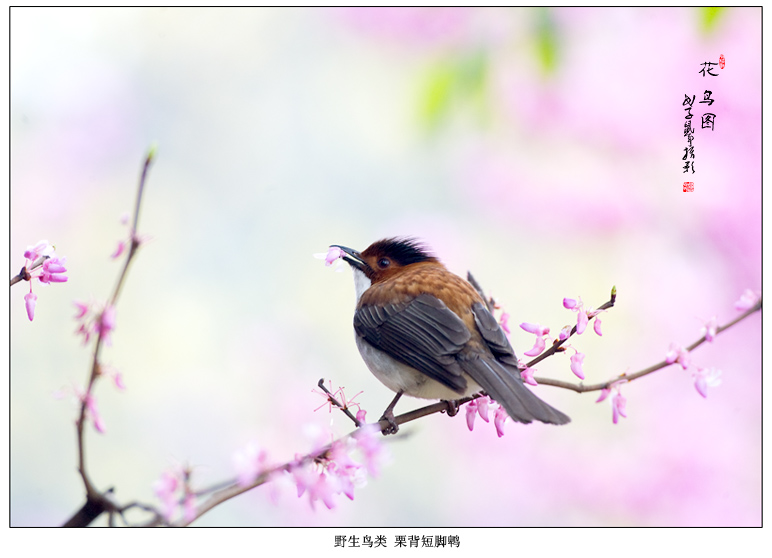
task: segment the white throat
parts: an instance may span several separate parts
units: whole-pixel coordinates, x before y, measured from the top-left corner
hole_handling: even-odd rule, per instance
[[[371,286],[371,282],[362,271],[352,265],[352,271],[353,271],[355,287],[356,295],[356,301],[358,304],[364,292]]]

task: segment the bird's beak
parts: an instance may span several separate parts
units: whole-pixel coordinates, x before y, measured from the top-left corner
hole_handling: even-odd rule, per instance
[[[331,246],[339,249],[347,255],[342,257],[342,259],[352,266],[364,272],[369,267],[367,263],[362,259],[360,252],[350,248],[344,246],[336,245],[331,245]]]

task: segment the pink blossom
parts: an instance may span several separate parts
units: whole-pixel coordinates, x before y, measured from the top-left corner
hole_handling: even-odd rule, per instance
[[[685,371],[689,367],[691,360],[689,353],[686,349],[681,346],[671,342],[670,348],[666,355],[666,363],[671,364],[678,362]]]
[[[577,335],[581,335],[585,330],[588,324],[588,318],[587,314],[583,309],[579,309],[577,318],[577,322],[576,331]]]
[[[266,450],[262,449],[252,440],[245,448],[236,452],[233,456],[234,469],[236,468],[238,484],[242,486],[248,486],[258,478],[268,467],[268,454]]]
[[[102,312],[95,327],[95,333],[98,333],[100,337],[104,339],[105,343],[109,346],[112,344],[111,339],[111,333],[115,328],[116,323],[115,314],[115,307],[108,304]]]
[[[548,327],[545,328],[538,324],[533,324],[524,322],[520,324],[520,328],[529,333],[537,335],[546,335],[550,331]]]
[[[564,326],[561,330],[559,334],[558,338],[560,341],[564,341],[570,337],[571,333],[572,326]]]
[[[96,310],[90,305],[75,301],[74,303],[78,311],[75,317],[79,324],[76,334],[84,336],[84,344],[88,342],[92,334],[100,336],[109,346],[111,343],[111,333],[115,328],[116,322],[115,307],[111,305],[107,305],[100,310]]]
[[[157,497],[161,500],[163,507],[162,514],[168,523],[171,521],[177,505],[177,501],[174,495],[177,489],[179,481],[176,475],[166,470],[157,481],[153,485],[153,490]]]
[[[601,326],[601,322],[600,318],[596,317],[594,323],[593,328],[595,332],[598,336],[602,336]]]
[[[350,500],[354,501],[354,484],[352,478],[348,471],[341,468],[335,463],[330,463],[326,470],[330,482],[332,486],[331,492],[336,493],[344,493]]]
[[[35,308],[37,299],[37,296],[30,290],[30,292],[24,296],[26,310],[28,317],[29,321],[33,321]]]
[[[297,489],[297,494],[299,498],[303,495],[316,479],[316,473],[307,466],[297,466],[292,469],[291,474]]]
[[[577,312],[576,334],[581,335],[585,330],[588,324],[588,312],[584,310],[583,303],[580,296],[579,301],[569,298],[563,298],[563,304],[564,308]]]
[[[466,421],[469,431],[473,431],[474,423],[475,419],[477,415],[477,400],[473,400],[466,404]]]
[[[113,376],[114,383],[115,385],[119,390],[124,391],[126,388],[121,372],[117,371],[116,371]]]
[[[333,411],[333,403],[331,398],[336,398],[345,410],[355,407],[359,410],[361,410],[360,405],[353,400],[364,392],[360,391],[349,399],[344,392],[344,387],[340,387],[333,392],[331,381],[327,381],[329,386],[327,389],[330,393],[320,390],[312,389],[311,391],[324,398],[325,402],[314,410],[315,411],[327,406],[330,413]]]
[[[746,289],[742,294],[740,298],[734,304],[735,309],[739,311],[745,311],[751,308],[758,302],[759,298],[759,294],[755,292],[750,289]]]
[[[49,244],[47,240],[42,240],[33,246],[28,246],[24,253],[24,258],[28,260],[28,264],[32,264],[40,257],[44,256],[49,257],[54,251],[54,247]]]
[[[330,456],[326,468],[327,471],[330,475],[331,480],[336,480],[338,484],[337,493],[343,492],[350,500],[354,499],[353,489],[355,480],[360,481],[363,465],[355,461],[351,458],[350,451],[359,445],[356,443],[349,443],[340,442],[334,443],[330,451]]]
[[[507,335],[508,337],[511,333],[510,328],[509,329],[508,323],[510,316],[510,314],[506,312],[503,312],[499,320],[500,325],[501,327]]]
[[[90,417],[93,423],[95,430],[100,433],[105,433],[106,429],[104,423],[100,414],[97,407],[95,399],[91,393],[85,395],[85,403]]]
[[[371,477],[375,477],[379,476],[381,467],[386,463],[389,458],[386,448],[381,439],[380,432],[376,425],[367,425],[359,429],[360,434],[356,438],[356,444],[363,457],[363,463],[368,473]]]
[[[525,383],[533,386],[537,386],[539,384],[534,380],[534,375],[535,369],[527,367],[520,370],[521,377]]]
[[[343,268],[342,263],[342,258],[345,257],[345,253],[339,248],[331,245],[326,253],[316,253],[312,255],[318,259],[323,259],[325,262],[325,266],[331,266],[334,262],[338,261],[338,266],[336,267],[336,271],[342,271]]]
[[[546,345],[543,336],[549,334],[549,328],[540,326],[539,324],[520,323],[521,330],[522,329],[537,336],[533,348],[523,354],[527,356],[537,356],[544,350]]]
[[[529,351],[525,351],[523,355],[530,356],[537,356],[544,351],[546,345],[545,340],[541,337],[537,337],[535,341],[534,345]]]
[[[122,240],[120,241],[119,241],[117,246],[114,252],[112,253],[110,257],[111,259],[115,259],[119,257],[124,251],[126,246],[126,242]]]
[[[473,430],[474,421],[476,416],[479,415],[484,422],[489,422],[489,405],[491,401],[490,397],[484,396],[473,400],[468,403],[466,409],[466,419],[467,425],[470,431]]]
[[[358,421],[362,424],[366,424],[366,410],[360,408],[357,412],[355,416]]]
[[[67,271],[64,266],[65,258],[60,259],[54,255],[54,247],[45,240],[42,240],[33,246],[28,246],[24,253],[25,266],[17,277],[30,282],[30,292],[24,296],[27,315],[29,320],[33,321],[37,297],[32,291],[32,284],[35,279],[44,284],[66,282],[68,278],[63,273]]]
[[[722,371],[712,368],[708,369],[698,367],[696,371],[692,373],[695,387],[698,392],[702,397],[707,398],[707,387],[715,387],[721,384],[720,376]]]
[[[197,501],[196,497],[194,493],[186,489],[186,492],[183,504],[183,512],[185,521],[188,523],[192,522],[196,517],[196,505]]]
[[[572,372],[579,378],[583,380],[585,377],[582,368],[585,355],[577,351],[570,359],[571,363],[570,367]]]
[[[332,497],[336,492],[332,484],[328,480],[326,473],[321,473],[309,492],[312,504],[315,499],[321,499],[328,509],[332,509],[335,505]]]
[[[88,321],[92,319],[91,314],[91,306],[85,303],[74,301],[74,304],[78,310],[77,314],[73,318],[80,323],[75,335],[83,335],[84,339],[84,344],[88,343],[89,340],[92,333],[92,324]]]
[[[343,251],[337,247],[331,246],[328,251],[325,258],[325,265],[330,266],[338,259],[343,257]]]
[[[619,416],[626,418],[627,416],[625,411],[626,405],[626,399],[622,396],[620,391],[617,388],[617,393],[612,399],[612,419],[614,424],[618,423]]]
[[[321,499],[329,510],[335,506],[332,497],[334,493],[332,484],[328,482],[327,477],[323,472],[319,473],[314,471],[308,466],[294,468],[293,474],[298,490],[298,497],[301,497],[304,493],[308,493],[309,501],[313,510],[315,507],[315,501]]]
[[[41,283],[48,284],[52,282],[66,282],[68,279],[63,273],[67,271],[64,265],[66,258],[49,257],[42,265],[42,269],[39,273],[38,278]]]
[[[86,315],[90,308],[88,304],[82,303],[78,301],[73,301],[73,303],[76,307],[78,309],[78,313],[73,317],[77,320],[81,319]]]
[[[702,334],[708,342],[712,342],[717,334],[717,316],[713,316],[704,326],[701,331]]]
[[[164,471],[159,479],[153,483],[153,491],[162,502],[162,515],[167,522],[171,523],[175,512],[181,503],[184,521],[188,523],[193,521],[196,517],[196,510],[197,498],[190,485],[191,469],[175,466],[171,471]]]
[[[606,400],[611,393],[615,393],[611,399],[612,411],[612,420],[614,424],[617,424],[620,416],[626,418],[626,399],[621,394],[621,385],[627,382],[626,378],[614,382],[602,390],[600,395],[596,402],[600,402]]]
[[[502,406],[499,406],[496,410],[494,414],[494,423],[497,433],[498,437],[502,437],[504,435],[504,431],[503,427],[506,420],[509,418],[506,412]]]

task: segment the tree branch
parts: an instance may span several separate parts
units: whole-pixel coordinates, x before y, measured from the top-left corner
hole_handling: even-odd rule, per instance
[[[615,382],[622,380],[629,382],[647,375],[673,364],[664,360],[655,364],[631,374],[624,373],[617,376],[604,382],[588,385],[581,383],[574,383],[543,377],[533,377],[538,384],[553,386],[571,390],[580,393],[607,389]],[[716,328],[716,336],[754,313],[761,310],[762,306],[761,297],[755,305],[724,325]],[[690,352],[706,341],[707,333],[687,347],[686,351]],[[529,362],[529,366],[533,365]]]
[[[89,399],[93,391],[94,385],[101,373],[100,354],[104,339],[104,333],[101,327],[95,345],[86,391],[81,400],[79,415],[76,423],[78,454],[78,470],[86,490],[86,504],[63,526],[87,526],[103,512],[107,511],[111,512],[118,511],[117,507],[103,494],[96,488],[91,480],[86,467],[84,430]],[[152,147],[145,159],[139,183],[133,221],[134,225],[131,231],[131,244],[121,272],[109,302],[97,318],[101,323],[104,312],[110,307],[115,305],[130,265],[140,244],[136,231],[144,188],[149,167],[153,160],[155,151]]]

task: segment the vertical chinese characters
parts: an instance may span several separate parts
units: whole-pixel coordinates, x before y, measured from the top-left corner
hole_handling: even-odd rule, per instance
[[[696,132],[695,126],[691,125],[694,115],[691,110],[698,108],[693,106],[696,99],[696,95],[689,96],[687,92],[684,97],[682,104],[686,113],[684,127],[684,136],[687,142],[682,159],[683,163],[683,173],[695,173],[695,153],[694,140]],[[717,77],[718,75],[716,66],[722,69],[725,67],[725,60],[722,54],[718,63],[710,62],[705,62],[701,64],[701,68],[698,72],[704,77]],[[716,120],[716,114],[713,112],[706,112],[701,115],[701,129],[708,129],[714,132]],[[706,104],[709,108],[715,101],[712,90],[705,89],[703,95],[703,100],[699,101],[699,104]],[[693,191],[693,187],[687,190],[685,182],[684,191]]]

